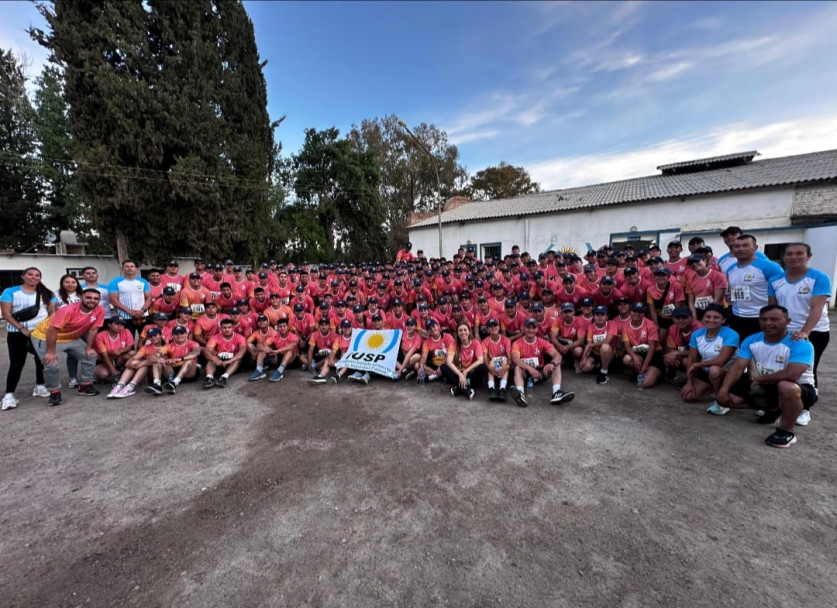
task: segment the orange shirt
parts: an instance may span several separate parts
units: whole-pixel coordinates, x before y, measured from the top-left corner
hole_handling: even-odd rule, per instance
[[[88,314],[80,311],[81,303],[77,302],[60,307],[52,316],[40,322],[31,332],[31,336],[38,340],[46,340],[46,331],[53,326],[58,332],[57,343],[71,342],[82,337],[92,327],[101,327],[104,319],[104,310],[100,305]]]
[[[544,355],[554,348],[550,342],[540,337],[536,337],[533,342],[528,342],[524,336],[514,342],[512,349],[512,353],[518,355],[522,361],[537,369],[544,365]]]
[[[658,341],[655,350],[661,350],[661,346],[659,343],[659,335],[657,326],[649,319],[644,317],[640,326],[635,328],[630,321],[624,324],[622,330],[622,338],[623,342],[628,342],[631,347],[645,344],[647,345],[653,340]]]
[[[100,332],[97,336],[94,344],[94,348],[98,354],[102,354],[107,353],[112,356],[116,352],[128,346],[133,346],[134,342],[134,338],[132,332],[127,329],[123,329],[115,338],[111,336],[109,331]]]
[[[235,354],[243,348],[246,348],[246,338],[234,332],[230,338],[226,338],[220,333],[211,338],[207,344],[207,349],[216,353],[231,353]]]

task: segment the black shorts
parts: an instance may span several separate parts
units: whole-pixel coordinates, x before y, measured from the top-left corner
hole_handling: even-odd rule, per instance
[[[661,329],[668,330],[673,324],[673,318],[660,317],[658,313],[657,322],[658,328]]]
[[[778,384],[765,384],[760,386],[763,390],[763,397],[766,403],[767,409],[775,409],[779,408]],[[751,400],[750,389],[751,391],[751,383],[747,374],[743,374],[741,378],[731,387],[730,392],[742,398]],[[805,384],[800,385],[803,408],[807,409],[814,405],[818,400],[818,396],[817,391],[813,385]]]
[[[660,371],[664,371],[666,366],[665,365],[662,352],[658,350],[654,354],[652,358],[650,363],[650,367],[654,367],[660,370]]]

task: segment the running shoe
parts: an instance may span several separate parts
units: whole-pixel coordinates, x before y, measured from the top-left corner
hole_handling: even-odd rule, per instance
[[[276,382],[280,381],[284,377],[284,373],[278,369],[274,371],[269,380],[271,382]]]
[[[717,401],[713,401],[707,409],[707,413],[718,416],[722,416],[727,414],[731,409],[720,405]]]
[[[321,375],[318,375],[308,379],[308,383],[314,385],[324,384],[328,382],[327,378]]]
[[[363,375],[361,372],[357,371],[348,376],[351,381],[360,382],[362,379]]]
[[[77,379],[78,378],[70,378],[69,380],[68,387],[69,389],[73,389],[78,387],[79,383]]]
[[[117,395],[121,392],[124,387],[125,386],[120,386],[116,385],[118,386],[113,387],[110,392],[106,395],[106,398],[109,399],[117,398]]]
[[[564,392],[560,390],[553,393],[550,402],[552,404],[559,404],[566,403],[573,400],[576,395],[572,392]]]
[[[212,376],[207,376],[204,381],[203,385],[202,386],[203,389],[209,389],[215,386],[215,380]]]
[[[92,397],[100,394],[98,390],[91,383],[87,382],[78,386],[78,394],[81,396]]]
[[[450,389],[450,393],[452,397],[455,397],[461,394],[462,394],[462,390],[458,387],[451,387]]]
[[[507,395],[505,387],[498,390],[498,400],[504,403],[507,399]]]
[[[367,372],[365,373],[364,373],[360,379],[361,382],[366,385],[371,381],[371,375]]]
[[[475,395],[475,390],[472,388],[469,388],[465,389],[464,393],[467,397],[469,401],[473,400],[473,399]]]
[[[176,389],[177,385],[173,382],[167,382],[162,386],[163,391],[167,394],[172,395],[176,394]]]
[[[9,393],[4,396],[2,403],[2,410],[13,409],[19,404],[19,401],[15,398],[13,394]]]
[[[802,426],[806,426],[810,423],[811,419],[810,410],[803,409],[799,415],[796,421],[796,425]]]
[[[222,376],[216,381],[215,386],[217,388],[226,388],[228,378],[224,376]]]
[[[770,447],[783,448],[787,448],[791,445],[796,442],[795,434],[780,428],[777,428],[774,433],[765,439],[765,443]]]
[[[145,387],[145,392],[156,396],[160,396],[163,392],[159,382],[152,382]]]
[[[127,398],[136,394],[135,390],[128,385],[124,385],[119,391],[114,397],[114,398],[118,399],[122,399]]]
[[[528,403],[527,402],[524,394],[521,390],[516,387],[512,388],[512,396],[516,403],[520,407],[527,407]]]
[[[489,401],[496,401],[498,400],[498,396],[497,389],[492,387],[491,389],[490,387],[488,393],[489,397]]]
[[[601,372],[597,375],[596,382],[597,384],[602,385],[607,384],[609,379],[609,375]]]
[[[266,373],[262,370],[255,370],[249,377],[249,381],[256,381],[262,379],[266,377]]]
[[[416,376],[416,374],[415,370],[411,369],[409,369],[404,376],[405,381],[406,380],[410,380]]]
[[[757,418],[756,422],[760,424],[771,424],[775,422],[781,416],[781,412],[778,408],[771,410],[765,410],[763,414]]]
[[[32,397],[49,397],[50,391],[43,385],[36,385],[33,390]]]
[[[48,401],[48,406],[58,406],[63,403],[62,396],[60,391],[51,391]]]

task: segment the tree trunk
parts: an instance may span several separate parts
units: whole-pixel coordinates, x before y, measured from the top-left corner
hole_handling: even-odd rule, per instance
[[[116,239],[117,256],[120,266],[125,260],[129,259],[128,246],[128,240],[127,236],[121,228],[117,228],[115,233]]]

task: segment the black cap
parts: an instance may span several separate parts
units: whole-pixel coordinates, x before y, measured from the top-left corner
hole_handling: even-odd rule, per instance
[[[191,314],[193,312],[192,311],[191,307],[187,306],[185,306],[180,308],[180,313],[187,313]]]
[[[127,324],[126,323],[126,320],[121,317],[117,316],[113,316],[109,319],[111,324],[115,323],[119,323],[123,325]]]
[[[687,307],[676,307],[672,313],[672,317],[691,317],[691,310]]]
[[[163,295],[174,295],[176,292],[173,287],[169,286],[166,286],[162,291]]]
[[[190,272],[189,279],[201,279],[201,275],[199,273],[195,272],[191,273]]]
[[[567,311],[574,312],[575,308],[573,304],[568,302],[561,304],[561,310],[562,312]]]
[[[405,321],[405,325],[417,325],[417,323],[415,319],[411,317]]]
[[[318,324],[329,324],[329,319],[325,317],[321,317],[318,322]]]
[[[372,315],[372,321],[382,321],[383,319],[382,315],[379,313],[374,313],[376,314]]]
[[[188,332],[187,328],[183,326],[179,325],[173,328],[172,332],[173,336],[175,334],[187,334]]]
[[[241,306],[249,306],[249,301],[246,299],[240,299],[236,301],[236,305],[240,307]]]
[[[636,302],[631,305],[631,310],[634,311],[644,312],[646,310],[646,306],[642,303],[640,302]]]
[[[614,281],[612,277],[606,276],[601,279],[601,284],[614,284]]]
[[[269,321],[269,319],[266,315],[262,314],[260,314],[257,318],[257,322],[264,321]]]
[[[241,314],[241,311],[236,307],[232,307],[234,308],[229,309],[228,313],[231,314]]]
[[[305,306],[303,304],[299,303],[295,304],[293,309],[295,313],[296,312],[303,311],[305,310]]]
[[[661,267],[656,268],[653,273],[654,275],[658,275],[662,274],[668,276],[672,275],[671,274],[671,270],[665,266],[661,266]]]
[[[562,278],[562,282],[574,282],[576,281],[575,276],[571,274],[567,274]]]
[[[589,297],[586,297],[581,300],[580,305],[583,307],[588,306],[592,306],[595,304],[594,303],[593,299]]]
[[[147,332],[146,336],[149,338],[161,335],[162,331],[158,327],[154,327],[150,329]]]
[[[537,327],[538,323],[534,318],[529,318],[525,320],[524,326],[532,326]]]
[[[627,267],[623,270],[623,274],[626,276],[636,274],[638,273],[638,269],[635,267]]]
[[[498,326],[499,326],[499,322],[496,318],[491,318],[487,320],[486,325],[487,327]]]
[[[351,326],[351,321],[347,319],[343,319],[340,324],[340,327],[343,328],[350,328]]]
[[[268,273],[266,272],[262,271],[258,273],[258,277],[261,279],[265,279],[268,278]]]
[[[179,267],[179,263],[175,260],[170,260],[169,262],[168,260],[167,266],[175,266]]]

